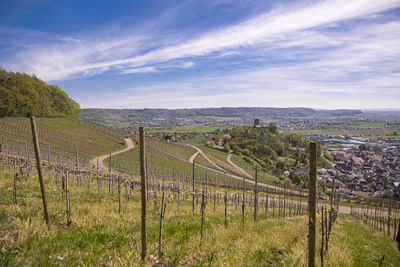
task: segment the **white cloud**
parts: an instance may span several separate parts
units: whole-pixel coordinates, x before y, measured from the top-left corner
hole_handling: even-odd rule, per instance
[[[235,25],[211,31],[191,40],[187,40],[173,46],[164,46],[157,42],[158,36],[121,37],[110,40],[95,40],[85,41],[61,37],[65,41],[49,47],[46,45],[23,50],[8,62],[2,63],[6,68],[33,73],[46,80],[55,80],[66,79],[72,76],[81,75],[93,75],[106,70],[115,69],[123,73],[137,73],[143,70],[152,70],[148,65],[152,65],[189,57],[203,56],[215,52],[224,54],[236,49],[255,46],[265,43],[271,44],[275,41],[289,37],[297,32],[316,27],[334,25],[340,21],[378,14],[382,12],[400,6],[400,2],[396,0],[336,0],[318,2],[314,4],[290,9],[289,6],[282,7]],[[289,46],[305,44],[313,45],[303,37],[301,41],[293,40]],[[192,67],[191,62],[183,63],[182,68]]]
[[[310,47],[308,42],[315,43],[318,48],[327,42],[330,47],[314,53],[305,61],[270,64],[265,60],[255,67],[227,72],[221,75],[210,75],[189,79],[184,78],[169,82],[157,82],[144,86],[133,87],[121,93],[124,97],[119,97],[112,101],[108,102],[109,107],[120,108],[125,107],[136,108],[153,107],[176,108],[223,106],[308,106],[318,108],[376,108],[384,107],[389,108],[397,108],[400,100],[400,66],[396,63],[400,62],[400,38],[395,34],[400,31],[400,22],[388,22],[375,25],[361,25],[344,34],[339,32],[326,35],[322,33],[310,32],[299,33],[294,39],[298,40],[296,49],[286,49],[287,45],[293,43],[291,38],[284,40],[277,47],[255,52],[262,54],[267,58],[274,53],[280,54],[285,53],[286,58],[294,58],[298,54],[306,52]],[[87,103],[88,107],[94,107],[96,103]]]
[[[154,72],[157,70],[152,66],[147,66],[149,67],[138,68],[128,69],[124,69],[120,71],[124,74],[135,73],[145,73]]]
[[[181,67],[184,68],[184,69],[193,67],[195,64],[194,62],[188,61],[189,62],[185,62],[181,64]]]

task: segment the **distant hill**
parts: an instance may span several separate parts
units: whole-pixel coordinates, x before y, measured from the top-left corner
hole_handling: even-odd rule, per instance
[[[69,98],[67,94],[57,86],[53,85],[48,85],[43,81],[35,76],[17,72],[8,72],[5,70],[0,68],[0,117],[11,116],[28,116],[33,115],[43,117],[66,117],[71,118],[76,117],[81,110],[79,104],[70,98]]]
[[[253,107],[223,107],[221,108],[207,108],[185,109],[83,109],[83,111],[79,116],[86,119],[97,122],[110,127],[117,128],[127,128],[140,125],[149,126],[174,126],[178,125],[203,124],[211,125],[216,124],[247,124],[252,123],[255,117],[265,122],[283,120],[310,120],[333,119],[359,119],[363,117],[363,112],[360,110],[316,110],[308,108],[275,108]]]

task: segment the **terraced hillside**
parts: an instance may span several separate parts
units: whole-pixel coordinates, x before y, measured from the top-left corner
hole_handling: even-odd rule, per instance
[[[48,144],[50,144],[51,157],[55,160],[59,158],[71,159],[75,159],[76,146],[79,151],[79,158],[86,164],[92,157],[104,154],[111,150],[119,150],[125,146],[120,144],[123,139],[123,134],[92,122],[82,119],[58,118],[36,118],[39,140],[42,154],[46,154],[47,159]],[[32,147],[32,142],[31,127],[29,118],[13,118],[8,117],[4,118],[0,118],[0,142],[4,151],[8,150],[11,153],[25,153],[25,141],[27,141],[28,153],[33,154]]]

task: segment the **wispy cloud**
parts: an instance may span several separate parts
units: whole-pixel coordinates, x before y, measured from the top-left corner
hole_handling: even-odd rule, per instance
[[[396,0],[355,0],[351,1],[343,0],[317,2],[311,5],[284,6],[232,26],[211,30],[195,38],[184,40],[164,41],[165,36],[158,41],[159,36],[143,35],[133,37],[129,36],[114,37],[110,39],[92,39],[61,37],[52,45],[44,44],[35,44],[18,52],[7,61],[2,63],[6,68],[34,73],[46,80],[60,80],[83,75],[93,75],[110,70],[114,70],[124,74],[133,73],[142,73],[146,71],[156,71],[158,65],[174,60],[204,56],[214,57],[214,53],[227,55],[235,50],[240,50],[246,47],[255,47],[264,45],[279,46],[276,42],[286,39],[305,30],[326,25],[330,27],[338,22],[377,14],[400,6],[400,2]],[[331,42],[334,46],[337,41],[314,31],[313,35],[283,43],[288,46],[305,45],[316,47]],[[184,63],[181,68],[191,68],[194,63]],[[318,36],[325,39],[316,40]],[[315,43],[308,41],[313,39]]]
[[[309,53],[305,60],[270,63],[266,60],[262,61],[251,68],[242,68],[219,75],[206,74],[200,77],[178,79],[173,82],[155,82],[148,85],[129,88],[125,92],[115,93],[109,98],[108,107],[116,108],[129,107],[133,108],[144,107],[164,107],[169,108],[180,107],[243,106],[309,106],[317,108],[345,108],[350,106],[354,108],[362,108],[397,107],[400,99],[400,66],[396,63],[400,61],[400,39],[396,35],[400,30],[400,22],[385,22],[374,24],[362,25],[352,28],[346,32],[316,32],[312,30],[300,32],[292,38],[282,39],[278,45],[267,48],[263,47],[259,48],[255,54],[263,54],[267,58],[274,58],[278,54],[287,59],[296,58],[300,55]],[[95,103],[89,101],[84,104],[90,107],[96,107]],[[323,50],[314,51],[315,46]],[[297,49],[289,49],[294,45]]]

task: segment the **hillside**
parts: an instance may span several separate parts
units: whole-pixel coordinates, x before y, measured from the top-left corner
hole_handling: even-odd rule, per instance
[[[41,207],[40,190],[36,176],[23,182],[23,190],[18,187],[17,204],[12,201],[13,181],[11,173],[0,173],[0,266],[7,266],[139,266],[141,262],[140,257],[140,212],[141,208],[139,186],[135,185],[134,190],[125,196],[126,187],[121,191],[122,211],[118,210],[118,195],[116,185],[114,194],[110,194],[106,179],[100,183],[86,177],[91,183],[89,187],[70,182],[69,188],[71,225],[66,224],[65,195],[60,186],[61,180],[45,179],[52,222],[51,228],[46,228]],[[167,191],[168,196],[165,210],[162,240],[162,254],[159,253],[159,237],[161,194],[152,194],[147,210],[147,230],[148,254],[142,266],[307,266],[307,215],[287,214],[283,217],[280,206],[284,204],[280,197],[270,197],[270,208],[266,214],[260,205],[260,216],[257,222],[253,222],[253,210],[251,206],[246,206],[245,217],[245,226],[242,225],[241,208],[235,204],[234,198],[229,199],[227,205],[227,225],[224,221],[224,202],[219,200],[214,205],[211,198],[205,208],[204,231],[201,230],[201,222],[200,203],[195,203],[196,209],[192,213],[192,200],[185,193],[181,194],[180,203],[176,195]],[[324,253],[324,265],[329,266],[397,266],[400,257],[391,236],[387,236],[360,223],[348,215],[339,215],[338,219],[333,225],[329,240],[329,250]],[[319,257],[320,239],[318,237],[316,263],[320,263]],[[287,201],[286,205],[293,208],[293,203]],[[318,222],[318,235],[321,228]]]
[[[39,140],[42,154],[47,156],[48,144],[50,144],[51,156],[54,160],[58,160],[59,158],[73,161],[75,157],[76,146],[79,150],[79,156],[82,161],[86,163],[93,157],[104,154],[112,150],[118,150],[124,147],[120,143],[123,139],[122,133],[116,131],[83,119],[73,118],[36,118]],[[28,151],[33,156],[32,143],[32,139],[30,122],[28,118],[19,118],[8,117],[4,118],[0,118],[0,142],[3,151],[8,150],[12,153],[25,153],[25,141],[27,141]]]
[[[0,68],[0,117],[11,116],[17,116],[22,117],[33,115],[43,117],[76,117],[80,111],[80,105],[73,100],[62,90],[58,86],[52,85],[48,85],[34,75],[31,76],[25,73],[13,72],[8,72],[5,70]]]
[[[280,178],[285,171],[289,171],[290,175],[288,175],[292,182],[302,186],[308,175],[299,176],[292,174],[296,171],[306,168],[308,163],[309,155],[308,150],[309,144],[309,140],[303,138],[300,134],[290,133],[283,134],[279,132],[277,127],[273,122],[267,127],[255,128],[251,126],[238,126],[231,129],[228,136],[224,136],[222,140],[226,151],[232,150],[234,154],[242,156],[245,161],[254,163],[266,171]],[[323,156],[323,152],[320,145],[317,152],[318,156],[318,165],[325,167],[330,167],[329,163]]]

